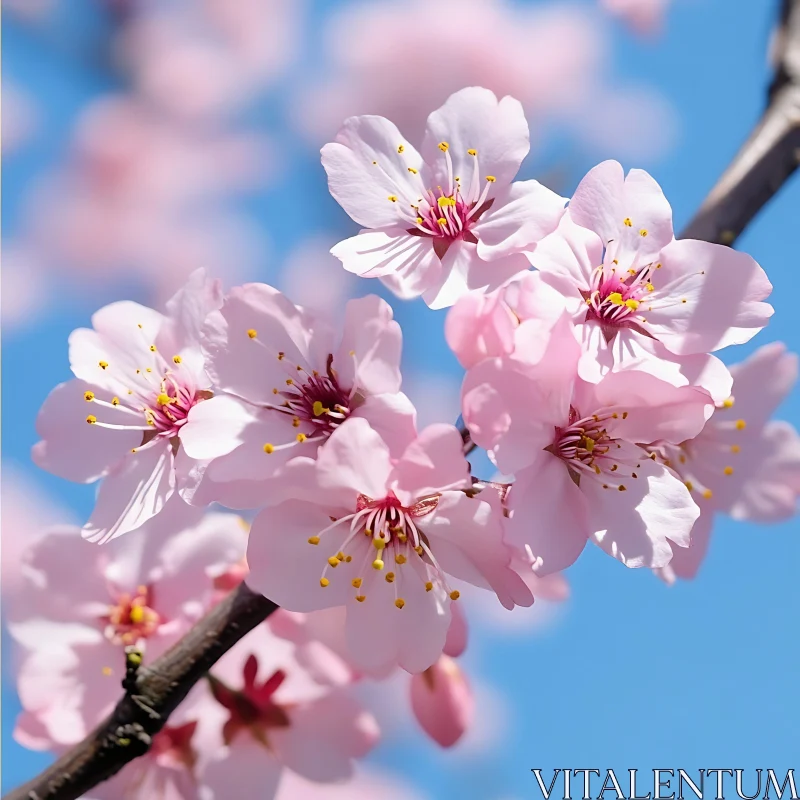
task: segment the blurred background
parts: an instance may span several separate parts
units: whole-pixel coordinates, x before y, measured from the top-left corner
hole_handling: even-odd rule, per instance
[[[318,151],[349,114],[378,113],[393,119],[412,141],[421,134],[426,116],[458,88],[478,84],[522,100],[532,129],[532,149],[521,173],[568,195],[586,170],[606,157],[651,171],[672,203],[677,231],[689,219],[758,118],[771,72],[766,55],[778,4],[773,0],[84,0],[4,0],[2,69],[2,274],[3,392],[2,507],[3,590],[14,587],[16,554],[47,523],[85,521],[95,491],[37,471],[29,460],[37,409],[53,385],[68,378],[67,335],[106,302],[128,297],[158,307],[201,265],[229,286],[248,279],[273,283],[297,302],[336,313],[349,297],[382,291],[378,283],[348,276],[327,250],[357,229],[328,194]],[[719,519],[708,559],[696,581],[671,587],[589,549],[568,574],[570,599],[510,613],[485,603],[471,608],[472,637],[463,663],[478,698],[474,728],[456,748],[444,752],[421,735],[407,709],[405,682],[382,688],[372,703],[386,734],[368,766],[402,785],[405,797],[511,800],[540,796],[530,769],[579,768],[786,768],[797,766],[800,645],[798,641],[800,537],[796,521],[768,528]],[[794,276],[800,263],[795,247],[800,191],[796,178],[762,213],[738,243],[763,265],[774,284],[775,319],[751,344],[721,356],[731,364],[767,341],[779,339],[798,349]],[[456,420],[461,372],[442,335],[444,313],[388,297],[404,330],[404,388],[418,406],[422,423]],[[11,736],[17,709],[11,658],[3,661],[2,788],[6,791],[40,770],[50,759],[17,746]],[[800,393],[795,391],[778,415],[797,423]],[[488,460],[477,457],[476,472],[489,478]]]

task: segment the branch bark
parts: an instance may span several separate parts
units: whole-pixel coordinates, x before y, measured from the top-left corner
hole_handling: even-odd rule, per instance
[[[782,0],[779,22],[771,44],[771,53],[775,66],[774,78],[768,92],[768,105],[752,133],[681,234],[681,238],[694,238],[731,246],[754,217],[780,189],[800,164],[800,0]]]
[[[197,681],[239,640],[277,609],[274,603],[241,585],[192,629],[177,645],[148,667],[135,670],[126,681],[126,692],[109,717],[90,735],[32,781],[6,795],[2,800],[74,800],[147,751],[153,738]],[[800,164],[800,0],[782,0],[779,22],[772,45],[776,73],[768,92],[768,105],[758,124],[680,236],[731,245],[754,217],[779,190]],[[465,433],[465,450],[473,444]]]
[[[9,793],[3,800],[74,800],[116,773],[129,762],[147,752],[154,736],[164,725],[171,714],[195,684],[236,643],[278,608],[273,602],[253,592],[243,583],[215,607],[174,646],[151,665],[137,669],[136,654],[128,655],[128,675],[123,683],[125,693],[111,714],[86,738],[33,780]]]

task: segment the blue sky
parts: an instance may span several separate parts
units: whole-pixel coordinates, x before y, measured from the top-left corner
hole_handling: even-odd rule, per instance
[[[568,573],[573,594],[557,625],[511,637],[489,625],[476,625],[465,663],[468,670],[503,696],[508,722],[500,737],[478,751],[444,753],[407,730],[378,750],[371,761],[401,775],[431,799],[504,800],[538,796],[530,769],[577,768],[637,768],[797,767],[800,645],[796,634],[799,605],[796,574],[800,556],[800,532],[796,521],[768,527],[719,519],[707,562],[695,582],[668,588],[645,571],[631,571],[591,548]],[[619,28],[614,35],[614,74],[656,87],[678,111],[679,139],[669,155],[647,166],[661,184],[674,209],[676,230],[687,221],[757,120],[770,76],[764,53],[778,2],[734,0],[675,0],[662,38],[636,40]],[[69,1],[69,46],[56,48],[9,20],[4,30],[3,74],[35,92],[45,121],[34,143],[3,165],[3,236],[13,235],[27,183],[62,154],[79,105],[116,84],[113,78],[92,67],[102,29],[79,1]],[[3,331],[3,461],[26,469],[56,499],[84,517],[90,508],[91,492],[35,471],[29,460],[36,410],[52,386],[67,377],[66,338],[70,330],[87,322],[94,303],[76,293],[33,328]],[[721,355],[729,363],[737,362],[759,345],[779,338],[799,350],[794,276],[800,259],[794,247],[800,186],[795,179],[765,209],[738,243],[763,265],[774,285],[775,318],[751,344]],[[404,365],[412,372],[458,376],[458,367],[440,335],[444,316],[417,304],[393,302],[405,333]],[[293,176],[293,191],[321,197],[310,206],[321,230],[350,231],[350,224],[324,193],[324,177],[313,152],[302,150],[280,126],[281,96],[259,111],[257,119],[286,140]],[[3,790],[10,788],[40,769],[47,757],[22,750],[10,737],[18,704],[6,670],[3,688]],[[295,242],[280,214],[290,212],[276,189],[247,202],[244,211],[267,223],[278,262]],[[560,152],[556,135],[526,170],[532,176]],[[797,423],[800,394],[796,389],[779,412],[781,417]],[[335,2],[314,3],[315,30]],[[263,279],[272,280],[276,271],[265,265]],[[595,154],[598,160],[617,155],[612,151]],[[592,164],[587,157],[575,175]],[[476,726],[490,723],[479,715]]]

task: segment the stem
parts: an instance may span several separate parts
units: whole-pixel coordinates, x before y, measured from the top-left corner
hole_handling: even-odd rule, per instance
[[[192,688],[227,651],[278,608],[272,601],[253,593],[243,582],[216,606],[177,643],[151,665],[136,669],[128,659],[128,675],[123,684],[126,691],[109,717],[84,739],[33,780],[9,793],[3,800],[75,800],[116,773],[129,762],[147,752],[154,736],[164,725],[171,714]]]

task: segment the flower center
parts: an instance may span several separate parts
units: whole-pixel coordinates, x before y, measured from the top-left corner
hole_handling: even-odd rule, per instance
[[[197,726],[197,722],[193,721],[180,726],[172,727],[167,725],[153,737],[152,743],[149,751],[149,755],[176,767],[193,769],[196,761],[196,752],[192,746],[191,741]]]
[[[149,638],[157,629],[161,622],[160,616],[151,606],[151,593],[148,587],[141,585],[133,596],[128,593],[123,593],[118,596],[115,604],[111,605],[106,616],[101,619],[106,623],[104,633],[107,639],[116,645],[135,645],[139,640]]]
[[[110,401],[99,398],[93,391],[85,391],[84,398],[87,402],[103,408],[115,410],[118,421],[112,422],[98,420],[96,414],[90,414],[85,418],[88,424],[111,429],[124,430],[139,430],[143,432],[141,444],[132,452],[139,452],[147,446],[166,440],[172,440],[176,450],[179,442],[177,438],[181,427],[185,424],[191,408],[202,400],[212,396],[210,392],[197,390],[191,373],[182,366],[183,360],[180,355],[173,356],[170,363],[160,354],[153,343],[146,348],[150,356],[147,364],[130,374],[117,372],[117,366],[104,360],[98,362],[99,368],[118,380],[125,390],[121,395],[112,397]]]
[[[655,288],[651,281],[652,272],[660,266],[649,264],[642,268],[631,267],[626,274],[620,271],[618,263],[615,259],[610,265],[601,265],[594,271],[590,288],[580,291],[588,307],[585,321],[594,320],[602,326],[608,340],[612,339],[618,329],[624,327],[633,328],[648,335],[640,326],[647,321],[639,311],[641,305]]]
[[[228,710],[230,716],[222,728],[224,743],[228,746],[241,731],[246,730],[262,745],[269,748],[268,737],[269,729],[289,727],[290,720],[284,707],[274,701],[273,696],[284,682],[287,674],[282,670],[275,671],[262,685],[256,682],[258,667],[257,657],[251,654],[245,663],[243,670],[244,684],[242,690],[234,690],[212,675],[208,676],[214,698]]]
[[[330,584],[332,571],[344,565],[340,572],[346,572],[356,593],[355,599],[359,602],[366,601],[369,587],[382,578],[387,584],[394,584],[395,606],[401,610],[406,604],[401,592],[403,583],[403,568],[425,575],[424,590],[431,591],[436,585],[447,592],[452,600],[457,600],[459,593],[450,589],[444,572],[436,561],[429,541],[419,526],[419,520],[434,511],[438,505],[440,494],[421,498],[410,506],[404,506],[392,492],[378,501],[359,494],[355,512],[335,520],[326,528],[308,539],[309,544],[319,545],[323,537],[338,526],[350,522],[349,534],[337,552],[328,557],[319,584],[324,588]]]

